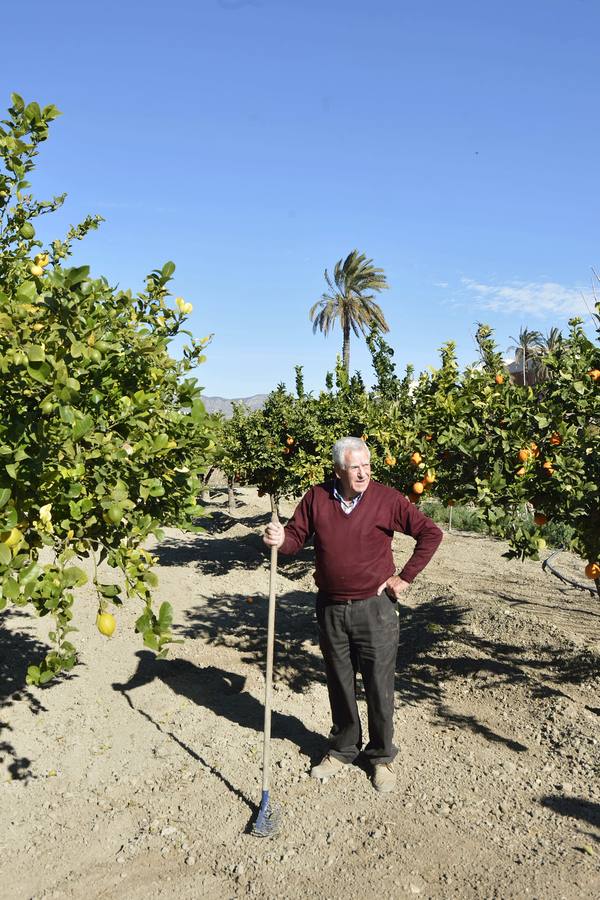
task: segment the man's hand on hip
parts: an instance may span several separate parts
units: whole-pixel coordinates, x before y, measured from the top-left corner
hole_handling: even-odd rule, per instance
[[[264,543],[269,547],[275,547],[279,548],[283,544],[285,537],[284,526],[278,522],[271,522],[266,527],[263,539]]]
[[[404,581],[401,577],[396,575],[391,577],[383,584],[379,588],[377,592],[378,596],[382,594],[384,589],[390,597],[397,600],[401,594],[407,590],[410,586],[410,583]]]

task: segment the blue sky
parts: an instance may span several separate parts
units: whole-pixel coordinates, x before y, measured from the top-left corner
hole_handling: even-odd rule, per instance
[[[341,347],[339,328],[327,338],[313,334],[307,311],[325,289],[323,271],[356,247],[386,271],[391,289],[380,295],[400,371],[410,361],[420,370],[437,362],[440,344],[453,338],[463,365],[476,359],[473,334],[479,320],[493,325],[503,352],[523,325],[546,332],[578,313],[589,318],[581,295],[591,296],[592,267],[600,268],[598,201],[600,128],[598,116],[600,5],[596,0],[436,0],[421,2],[398,0],[216,0],[83,4],[65,0],[52,5],[30,0],[25,17],[13,3],[3,10],[3,44],[0,78],[2,108],[8,107],[11,90],[62,110],[42,151],[34,186],[41,196],[68,191],[65,208],[37,232],[51,238],[88,213],[100,213],[107,222],[78,249],[76,260],[124,287],[140,290],[147,272],[171,258],[177,265],[173,290],[195,305],[189,324],[196,336],[215,335],[198,375],[207,395],[235,397],[270,391],[281,380],[292,386],[294,364],[303,364],[307,389],[319,390]],[[350,364],[371,380],[369,357],[363,342],[353,339]]]

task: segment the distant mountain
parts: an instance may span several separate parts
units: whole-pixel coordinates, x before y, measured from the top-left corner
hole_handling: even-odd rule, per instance
[[[267,398],[268,394],[260,394],[245,398],[229,399],[219,397],[212,397],[202,396],[202,401],[208,413],[221,412],[225,418],[231,418],[233,414],[233,403],[241,404],[246,407],[249,411],[253,411],[262,408]]]

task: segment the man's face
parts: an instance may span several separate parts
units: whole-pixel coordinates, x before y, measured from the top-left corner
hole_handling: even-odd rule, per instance
[[[347,499],[351,499],[360,493],[364,492],[368,485],[371,477],[370,453],[366,450],[353,450],[346,451],[345,458],[345,469],[335,468],[336,474],[341,483],[342,489],[342,495]]]

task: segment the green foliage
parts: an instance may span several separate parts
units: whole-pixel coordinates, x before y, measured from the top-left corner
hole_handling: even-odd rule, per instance
[[[184,302],[170,306],[168,284],[176,267],[170,262],[148,274],[145,289],[137,294],[112,288],[104,278],[93,278],[88,266],[67,267],[72,241],[82,239],[100,221],[92,216],[46,247],[36,238],[35,219],[59,207],[63,197],[41,202],[25,193],[38,144],[47,137],[49,123],[59,112],[52,106],[27,105],[15,94],[9,115],[0,128],[0,330],[0,369],[3,385],[0,401],[0,610],[10,604],[33,607],[40,616],[52,615],[54,648],[41,665],[29,668],[28,681],[41,684],[75,664],[75,648],[69,641],[75,588],[86,580],[82,571],[71,563],[76,556],[89,556],[120,571],[120,584],[102,585],[96,577],[100,611],[133,595],[143,602],[145,611],[136,624],[146,644],[161,652],[172,639],[169,612],[152,613],[153,557],[141,547],[150,534],[159,535],[161,525],[193,526],[201,474],[210,462],[214,445],[197,384],[189,372],[204,359],[202,352],[209,339],[195,340],[185,328]],[[178,333],[189,337],[181,362],[170,357],[169,345]],[[42,547],[50,549],[54,562],[42,565],[39,560]]]
[[[419,502],[432,490],[444,507],[457,502],[453,522],[456,528],[481,529],[510,541],[508,556],[538,558],[549,540],[568,545],[588,561],[600,560],[600,377],[600,346],[585,336],[579,320],[571,321],[569,337],[548,341],[543,357],[544,381],[532,387],[514,384],[505,371],[490,326],[479,324],[476,337],[481,362],[460,371],[452,341],[441,347],[441,364],[413,379],[411,369],[399,380],[392,360],[393,352],[374,328],[368,338],[377,381],[372,391],[367,391],[359,376],[349,377],[340,361],[319,397],[288,394],[282,385],[271,395],[264,410],[245,417],[241,412],[225,427],[224,442],[229,449],[229,472],[275,496],[294,495],[331,473],[330,452],[333,441],[344,435],[364,436],[371,450],[373,476]],[[547,517],[548,525],[536,526],[531,510]]]

